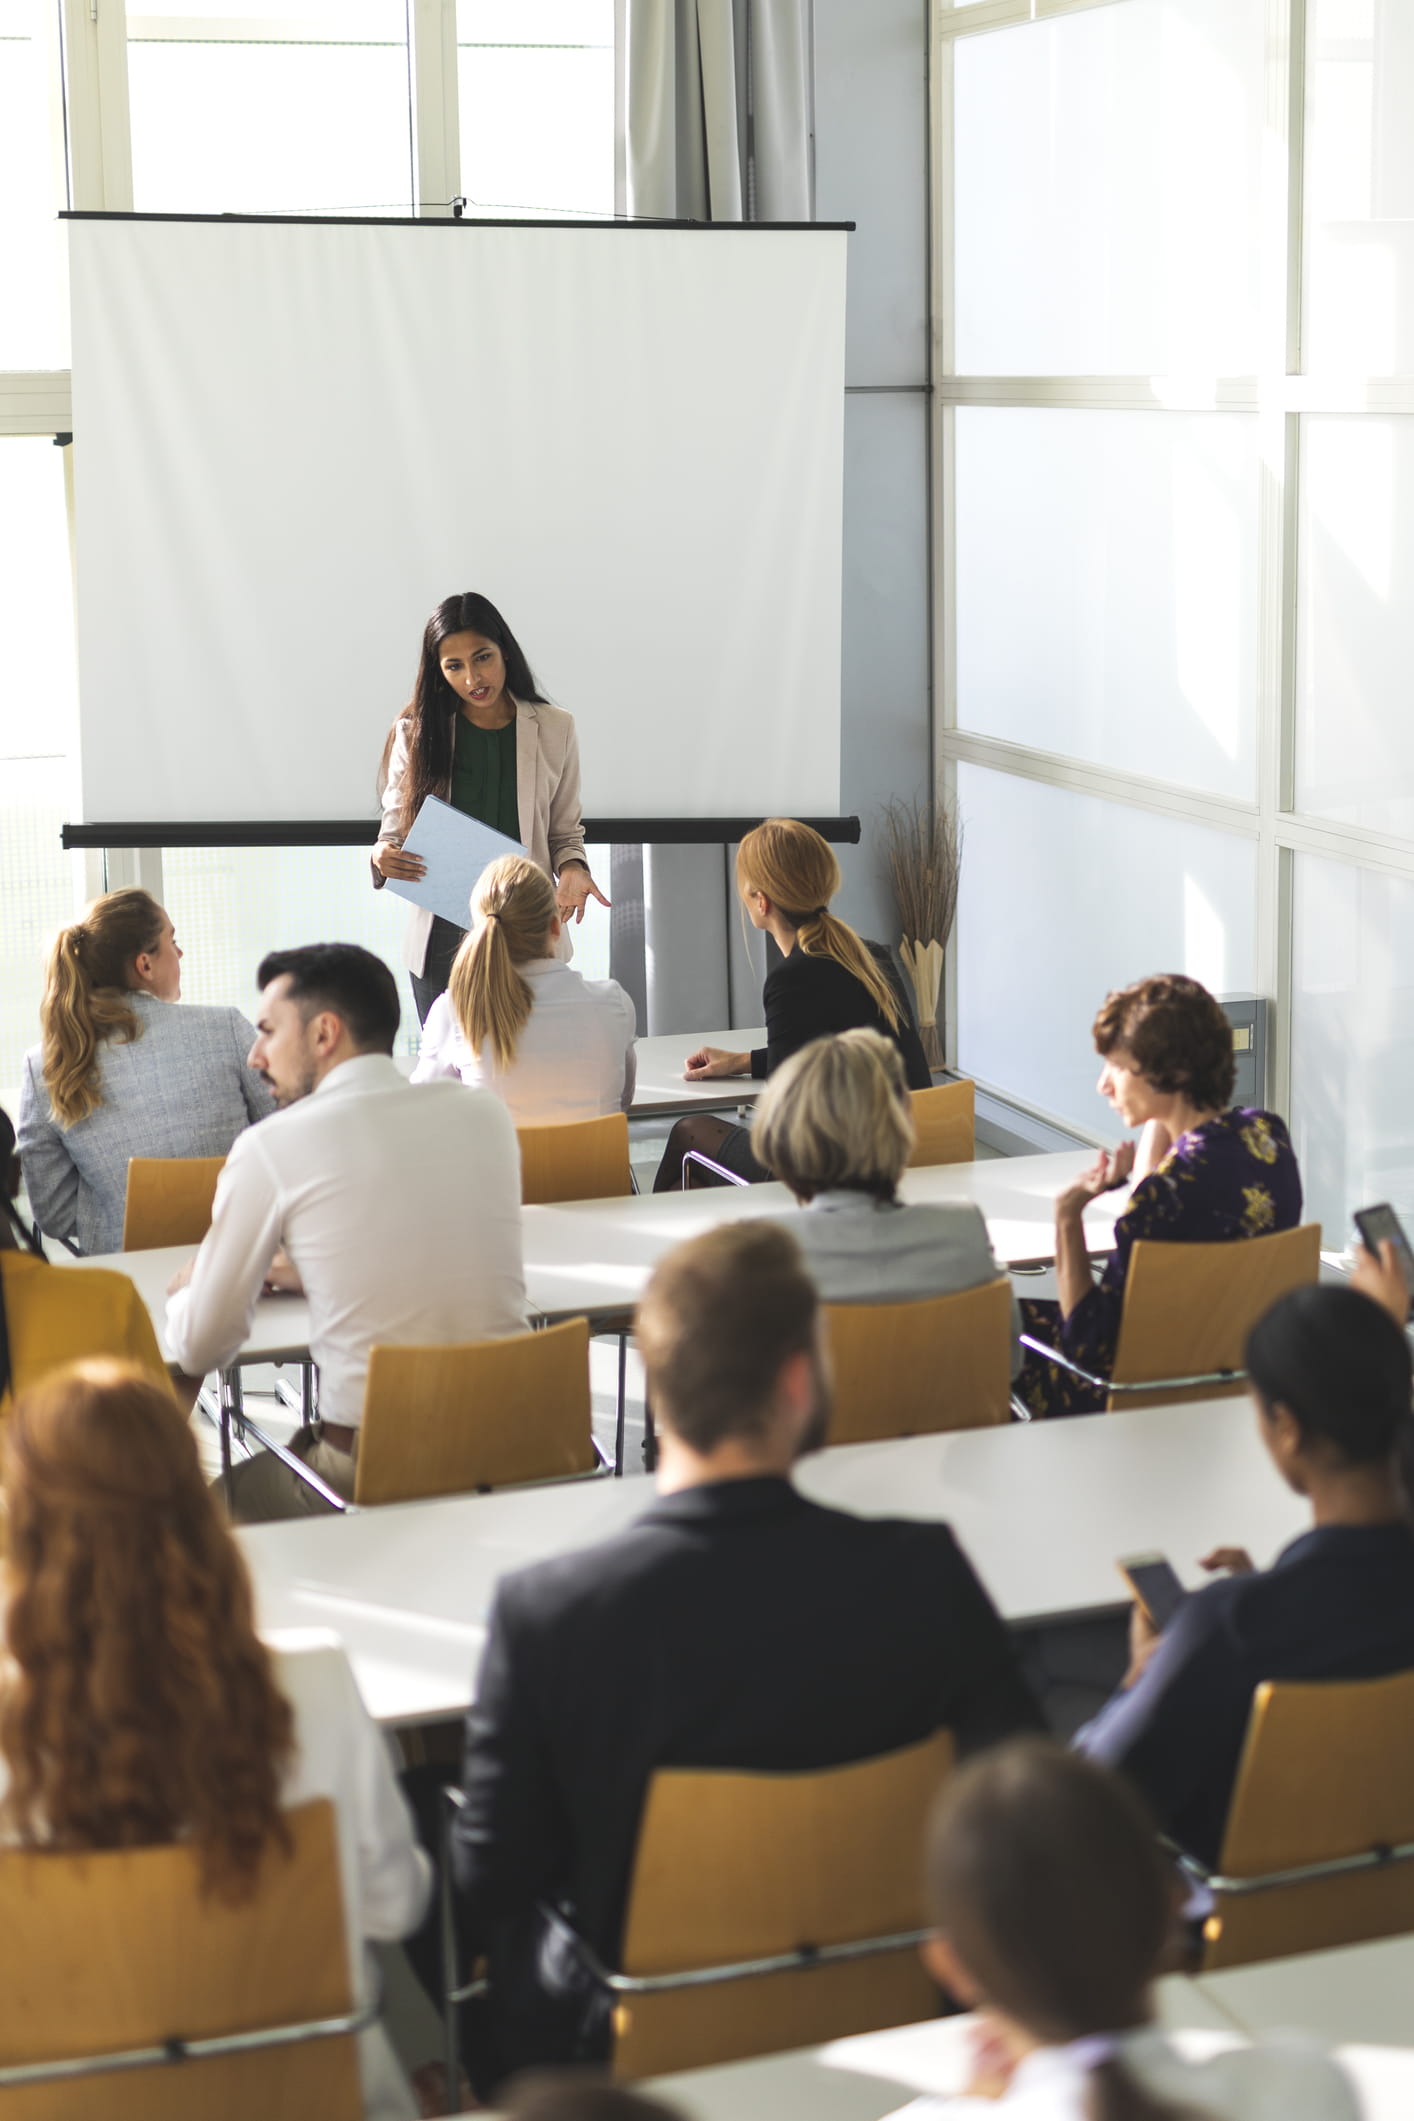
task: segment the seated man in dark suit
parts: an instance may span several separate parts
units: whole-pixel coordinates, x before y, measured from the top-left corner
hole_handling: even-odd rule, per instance
[[[800,1771],[864,1759],[950,1728],[964,1752],[1039,1721],[997,1612],[944,1524],[862,1519],[806,1501],[788,1478],[795,1459],[824,1442],[830,1404],[815,1292],[795,1242],[776,1226],[750,1222],[720,1227],[674,1251],[657,1268],[638,1312],[637,1335],[662,1442],[655,1500],[629,1529],[600,1545],[521,1570],[500,1582],[466,1739],[463,1808],[455,1825],[454,1870],[464,1898],[464,1949],[489,1958],[491,1993],[471,2057],[482,2090],[518,2067],[592,2058],[607,2052],[607,2010],[556,1950],[535,1910],[539,1900],[557,1903],[604,1962],[616,1965],[641,1808],[658,1766]]]

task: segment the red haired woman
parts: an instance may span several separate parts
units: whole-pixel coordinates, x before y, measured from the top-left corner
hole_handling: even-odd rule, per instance
[[[346,1658],[334,1639],[310,1635],[271,1651],[256,1636],[245,1564],[202,1476],[193,1435],[167,1390],[134,1366],[95,1360],[55,1372],[17,1399],[3,1431],[9,1550],[0,1699],[0,1834],[13,1844],[74,1850],[137,1847],[189,1840],[211,1893],[236,1902],[253,1892],[262,1863],[286,1848],[284,1808],[322,1795],[337,1813],[347,1938],[356,1987],[364,1988],[363,1941],[402,1937],[421,1919],[431,1879],[385,1749],[360,1700]],[[378,2025],[361,2037],[366,2114],[381,2121],[417,2111]]]

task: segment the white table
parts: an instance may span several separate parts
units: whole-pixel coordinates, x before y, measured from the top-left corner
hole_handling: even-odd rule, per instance
[[[785,1187],[773,1183],[527,1208],[523,1212],[527,1296],[534,1311],[544,1318],[619,1313],[636,1302],[655,1263],[670,1247],[723,1221],[772,1214],[795,1206]],[[1008,1263],[1052,1256],[1053,1198],[1063,1185],[1093,1159],[1084,1151],[923,1168],[905,1173],[902,1191],[908,1201],[971,1201],[982,1210],[999,1257]],[[302,1297],[283,1295],[261,1299],[240,1361],[251,1364],[302,1360],[308,1354],[308,1307]],[[65,1253],[56,1264],[103,1266],[130,1275],[147,1305],[164,1352],[165,1293],[168,1280],[193,1250],[185,1245],[109,1255],[78,1262]],[[1086,1226],[1093,1249],[1106,1248],[1125,1193],[1102,1198],[1087,1211]]]
[[[954,2096],[965,2087],[968,2064],[969,2019],[955,2018],[850,2037],[815,2048],[661,2077],[643,2085],[694,2121],[878,2121],[921,2095]],[[1389,2048],[1343,2048],[1339,2057],[1356,2082],[1364,2121],[1407,2121],[1414,2108],[1414,2054]],[[1199,1983],[1170,1976],[1157,1987],[1158,2022],[1195,2061],[1241,2042],[1241,2034],[1210,2007]]]
[[[1151,1547],[1166,1551],[1187,1582],[1201,1581],[1195,1558],[1215,1543],[1242,1543],[1264,1562],[1306,1523],[1306,1511],[1271,1470],[1243,1399],[843,1447],[805,1460],[797,1476],[804,1493],[864,1516],[892,1515],[950,1522],[1006,1621],[1020,1626],[1109,1611],[1125,1602],[1114,1558]],[[394,1725],[455,1716],[468,1706],[496,1582],[514,1568],[612,1536],[648,1505],[649,1485],[640,1476],[459,1496],[247,1528],[239,1536],[253,1575],[261,1628],[332,1626],[346,1644],[370,1712]]]
[[[717,1078],[702,1082],[687,1082],[683,1075],[683,1063],[689,1054],[706,1044],[731,1051],[748,1051],[766,1046],[764,1026],[702,1033],[682,1032],[637,1039],[635,1048],[636,1086],[629,1115],[631,1119],[644,1119],[704,1110],[716,1110],[753,1102],[764,1086],[764,1080],[747,1077]],[[398,1064],[404,1075],[410,1075],[416,1063],[410,1058],[400,1055]]]
[[[1297,2028],[1334,2045],[1414,2047],[1414,1936],[1407,1935],[1302,1955],[1199,1976],[1197,1986],[1246,2033],[1253,2034]]]
[[[638,1039],[636,1046],[636,1085],[630,1113],[633,1120],[751,1103],[759,1095],[765,1080],[745,1076],[688,1082],[683,1077],[683,1062],[691,1052],[708,1045],[731,1051],[751,1051],[766,1046],[765,1027],[699,1033],[679,1033]]]
[[[876,2121],[919,2096],[954,2097],[965,2089],[970,2071],[973,2018],[956,2016],[844,2038],[815,2047],[667,2075],[644,2083],[643,2091],[661,2096],[693,2121]],[[1233,2043],[1237,2035],[1228,2018],[1186,1977],[1172,1975],[1157,1985],[1158,2019],[1166,2032],[1182,2035],[1198,2054]]]

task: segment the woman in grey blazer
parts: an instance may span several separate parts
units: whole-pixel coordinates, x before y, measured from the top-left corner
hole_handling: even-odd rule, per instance
[[[381,835],[370,856],[375,889],[392,879],[418,879],[425,865],[402,847],[425,798],[432,793],[522,845],[531,859],[555,880],[559,916],[565,927],[557,956],[571,957],[567,924],[580,921],[590,896],[608,905],[592,879],[584,854],[578,742],[573,716],[541,697],[523,651],[496,607],[485,597],[471,591],[444,599],[426,624],[413,699],[393,724],[381,762]],[[417,907],[406,931],[405,958],[421,1023],[447,985],[450,968],[466,930]]]
[[[86,1254],[114,1253],[121,1247],[129,1158],[224,1156],[240,1131],[275,1108],[270,1092],[246,1062],[255,1031],[235,1007],[179,1006],[182,953],[164,910],[147,892],[129,888],[92,901],[79,921],[60,931],[50,953],[41,1012],[42,1043],[26,1055],[19,1114],[18,1143],[27,1194],[40,1230]]]
[[[913,1145],[915,1128],[898,1044],[866,1027],[811,1042],[780,1066],[757,1103],[750,1143],[756,1159],[794,1193],[801,1207],[778,1218],[797,1240],[824,1303],[904,1302],[946,1294],[994,1281],[1005,1272],[993,1253],[982,1212],[970,1203],[901,1203],[896,1193]],[[1020,1332],[1020,1312],[1013,1296],[1013,1331]]]

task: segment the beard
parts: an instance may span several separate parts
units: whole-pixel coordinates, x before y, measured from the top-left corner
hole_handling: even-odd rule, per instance
[[[278,1108],[283,1109],[312,1094],[317,1082],[313,1062],[306,1061],[301,1070],[286,1081],[278,1082],[265,1070],[256,1071],[270,1090]]]

